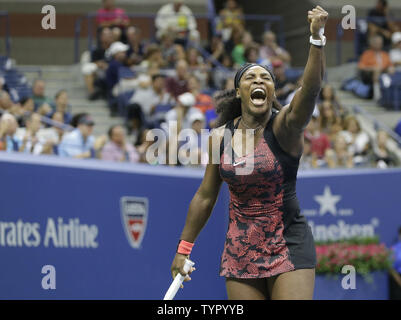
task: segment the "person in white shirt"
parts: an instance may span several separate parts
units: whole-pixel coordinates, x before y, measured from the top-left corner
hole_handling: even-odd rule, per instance
[[[25,119],[26,127],[24,128],[19,128],[16,133],[16,138],[20,143],[19,148],[19,152],[28,153],[38,155],[42,153],[43,147],[46,142],[46,140],[40,132],[41,130],[41,116],[37,113],[32,113]]]
[[[393,49],[391,49],[389,53],[390,59],[394,66],[396,71],[401,71],[401,32],[394,32],[392,36]]]
[[[176,41],[185,43],[188,38],[192,41],[199,42],[199,33],[197,29],[197,24],[194,16],[190,8],[183,4],[183,0],[174,0],[174,3],[169,3],[161,7],[158,12],[156,18],[155,23],[157,30],[157,37],[160,39],[164,34],[169,33],[174,33]]]

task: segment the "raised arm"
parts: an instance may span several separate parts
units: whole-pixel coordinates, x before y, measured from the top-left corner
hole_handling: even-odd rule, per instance
[[[325,63],[324,46],[321,47],[311,44],[309,51],[309,55],[306,66],[304,70],[302,87],[297,91],[293,99],[288,107],[284,109],[286,114],[286,126],[290,131],[301,133],[307,125],[314,110],[316,99],[320,91],[325,69]],[[308,12],[308,20],[310,23],[310,30],[313,39],[320,40],[319,30],[324,27],[328,17],[328,13],[318,5],[316,8]]]

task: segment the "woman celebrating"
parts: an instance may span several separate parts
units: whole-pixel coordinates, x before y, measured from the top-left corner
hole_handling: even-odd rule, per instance
[[[305,218],[301,215],[296,193],[296,177],[300,158],[302,154],[304,130],[310,120],[321,86],[324,70],[325,60],[323,50],[325,39],[322,32],[329,14],[318,6],[307,14],[311,32],[309,57],[304,71],[303,86],[298,90],[290,104],[280,109],[276,101],[273,75],[267,68],[254,64],[247,64],[238,71],[234,79],[235,90],[222,96],[218,106],[220,127],[212,132],[209,142],[209,160],[203,180],[190,205],[185,225],[171,269],[173,278],[179,273],[186,275],[183,269],[185,259],[189,257],[196,238],[208,220],[218,195],[222,181],[227,182],[230,191],[229,226],[221,260],[220,275],[226,277],[226,288],[229,299],[313,299],[313,294],[316,258],[312,234]],[[239,168],[247,165],[251,160],[253,164],[253,170],[248,174],[240,175],[236,174]],[[220,156],[216,164],[213,151],[216,138],[220,140]],[[241,148],[250,131],[254,139],[254,146]],[[223,139],[223,131],[230,133],[230,139]]]

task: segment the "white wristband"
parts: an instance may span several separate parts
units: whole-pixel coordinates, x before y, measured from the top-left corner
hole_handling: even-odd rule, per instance
[[[310,43],[316,46],[322,47],[325,46],[326,42],[326,37],[323,35],[322,35],[320,40],[313,39],[312,35],[311,37],[310,35]]]

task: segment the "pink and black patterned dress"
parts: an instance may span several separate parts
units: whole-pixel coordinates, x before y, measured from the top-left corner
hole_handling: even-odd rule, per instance
[[[236,170],[242,166],[246,166],[252,155],[237,157],[231,147],[231,139],[224,139],[221,144],[220,173],[223,180],[228,184],[230,192],[229,215],[229,222],[224,249],[221,259],[220,276],[235,278],[260,278],[269,277],[297,269],[314,268],[316,264],[316,255],[314,242],[311,230],[304,216],[300,215],[299,203],[296,194],[296,179],[299,163],[299,158],[294,158],[281,149],[273,133],[272,125],[277,113],[272,111],[272,115],[267,125],[262,136],[255,147],[253,169],[250,174],[238,175]],[[239,120],[234,127],[234,122],[230,121],[225,127],[231,131],[231,137],[239,124]]]

